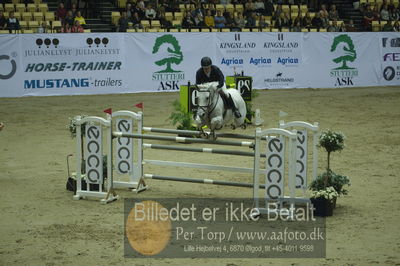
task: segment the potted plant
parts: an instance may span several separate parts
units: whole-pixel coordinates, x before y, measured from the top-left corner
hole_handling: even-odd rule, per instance
[[[320,190],[318,190],[312,191],[310,198],[313,205],[315,209],[314,212],[315,215],[324,217],[333,215],[333,207],[334,209],[333,203],[334,199],[338,197],[338,193],[336,191],[334,187],[330,186]]]
[[[177,129],[180,130],[191,130],[195,131],[197,130],[196,126],[193,125],[192,114],[189,112],[185,112],[180,103],[178,99],[173,102],[174,111],[170,115],[168,119],[169,120],[171,121],[174,126],[178,123]],[[178,134],[178,136],[188,136],[193,137],[192,135],[182,134]]]
[[[327,187],[333,187],[336,191],[338,194],[338,196],[347,195],[348,193],[347,187],[351,185],[350,183],[350,179],[346,176],[338,174],[330,170],[330,172],[323,172],[322,174],[318,175],[316,179],[311,182],[310,186],[309,186],[312,191],[319,191],[324,189],[325,187],[325,181],[327,178]],[[337,198],[333,199],[334,207],[336,207],[336,199]]]
[[[330,207],[334,208],[336,205],[336,200],[339,195],[344,195],[348,193],[344,186],[351,184],[347,176],[343,176],[335,173],[331,170],[331,166],[330,161],[331,157],[331,153],[337,151],[341,151],[345,147],[344,143],[345,137],[343,133],[330,130],[327,130],[322,132],[319,138],[319,146],[325,149],[327,153],[327,163],[326,172],[320,175],[310,184],[310,188],[312,191],[312,195],[311,199],[313,204],[316,209],[315,211],[316,215],[321,214],[330,214]],[[331,216],[329,215],[320,215],[323,216]],[[318,200],[320,196],[321,200]],[[333,189],[335,193],[331,190]]]
[[[251,101],[247,102],[246,100],[245,105],[246,103],[246,108],[247,112],[246,114],[245,123],[250,124],[252,124],[252,120],[255,116],[255,112],[256,111],[252,110],[253,105]],[[260,94],[255,90],[253,89],[251,92],[251,97],[252,101]]]

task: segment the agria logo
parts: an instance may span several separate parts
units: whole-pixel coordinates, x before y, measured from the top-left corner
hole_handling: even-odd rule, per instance
[[[351,38],[347,34],[343,34],[335,37],[331,46],[330,52],[335,54],[335,58],[331,60],[337,64],[342,64],[338,67],[334,68],[330,71],[330,76],[336,78],[335,86],[355,85],[354,84],[353,78],[358,76],[358,69],[347,65],[349,62],[353,62],[357,59],[357,55],[354,44]]]
[[[156,54],[162,51],[167,52],[168,56],[154,62],[158,66],[164,66],[165,69],[152,73],[152,81],[159,81],[160,83],[157,90],[180,90],[178,85],[179,81],[184,80],[184,72],[179,70],[174,70],[172,67],[173,64],[178,65],[183,61],[183,55],[178,40],[172,35],[168,34],[157,38],[153,47],[152,53]]]

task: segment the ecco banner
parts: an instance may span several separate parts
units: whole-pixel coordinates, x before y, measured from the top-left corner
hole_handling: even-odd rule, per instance
[[[188,82],[195,83],[195,75],[200,66],[200,59],[204,56],[211,57],[214,64],[220,67],[226,76],[232,76],[243,73],[252,77],[252,87],[256,89],[273,88],[318,88],[391,85],[400,85],[399,53],[400,33],[323,33],[261,32],[257,33],[245,32],[232,32],[228,33],[134,33],[41,34],[0,35],[0,97],[95,94],[176,91]]]

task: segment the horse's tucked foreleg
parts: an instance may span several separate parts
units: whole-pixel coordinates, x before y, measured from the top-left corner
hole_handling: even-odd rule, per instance
[[[211,130],[218,130],[222,128],[223,126],[223,120],[222,116],[218,116],[211,119]]]

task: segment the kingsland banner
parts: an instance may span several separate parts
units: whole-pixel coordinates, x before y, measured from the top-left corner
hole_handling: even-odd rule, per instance
[[[400,33],[268,33],[232,32],[230,33],[106,33],[74,34],[36,34],[0,35],[0,97],[95,94],[177,91],[182,84],[195,83],[195,74],[200,66],[200,59],[204,56],[211,57],[214,64],[220,67],[225,75],[229,76],[242,73],[253,77],[253,88],[259,89],[300,88],[319,88],[390,85],[400,85]]]

